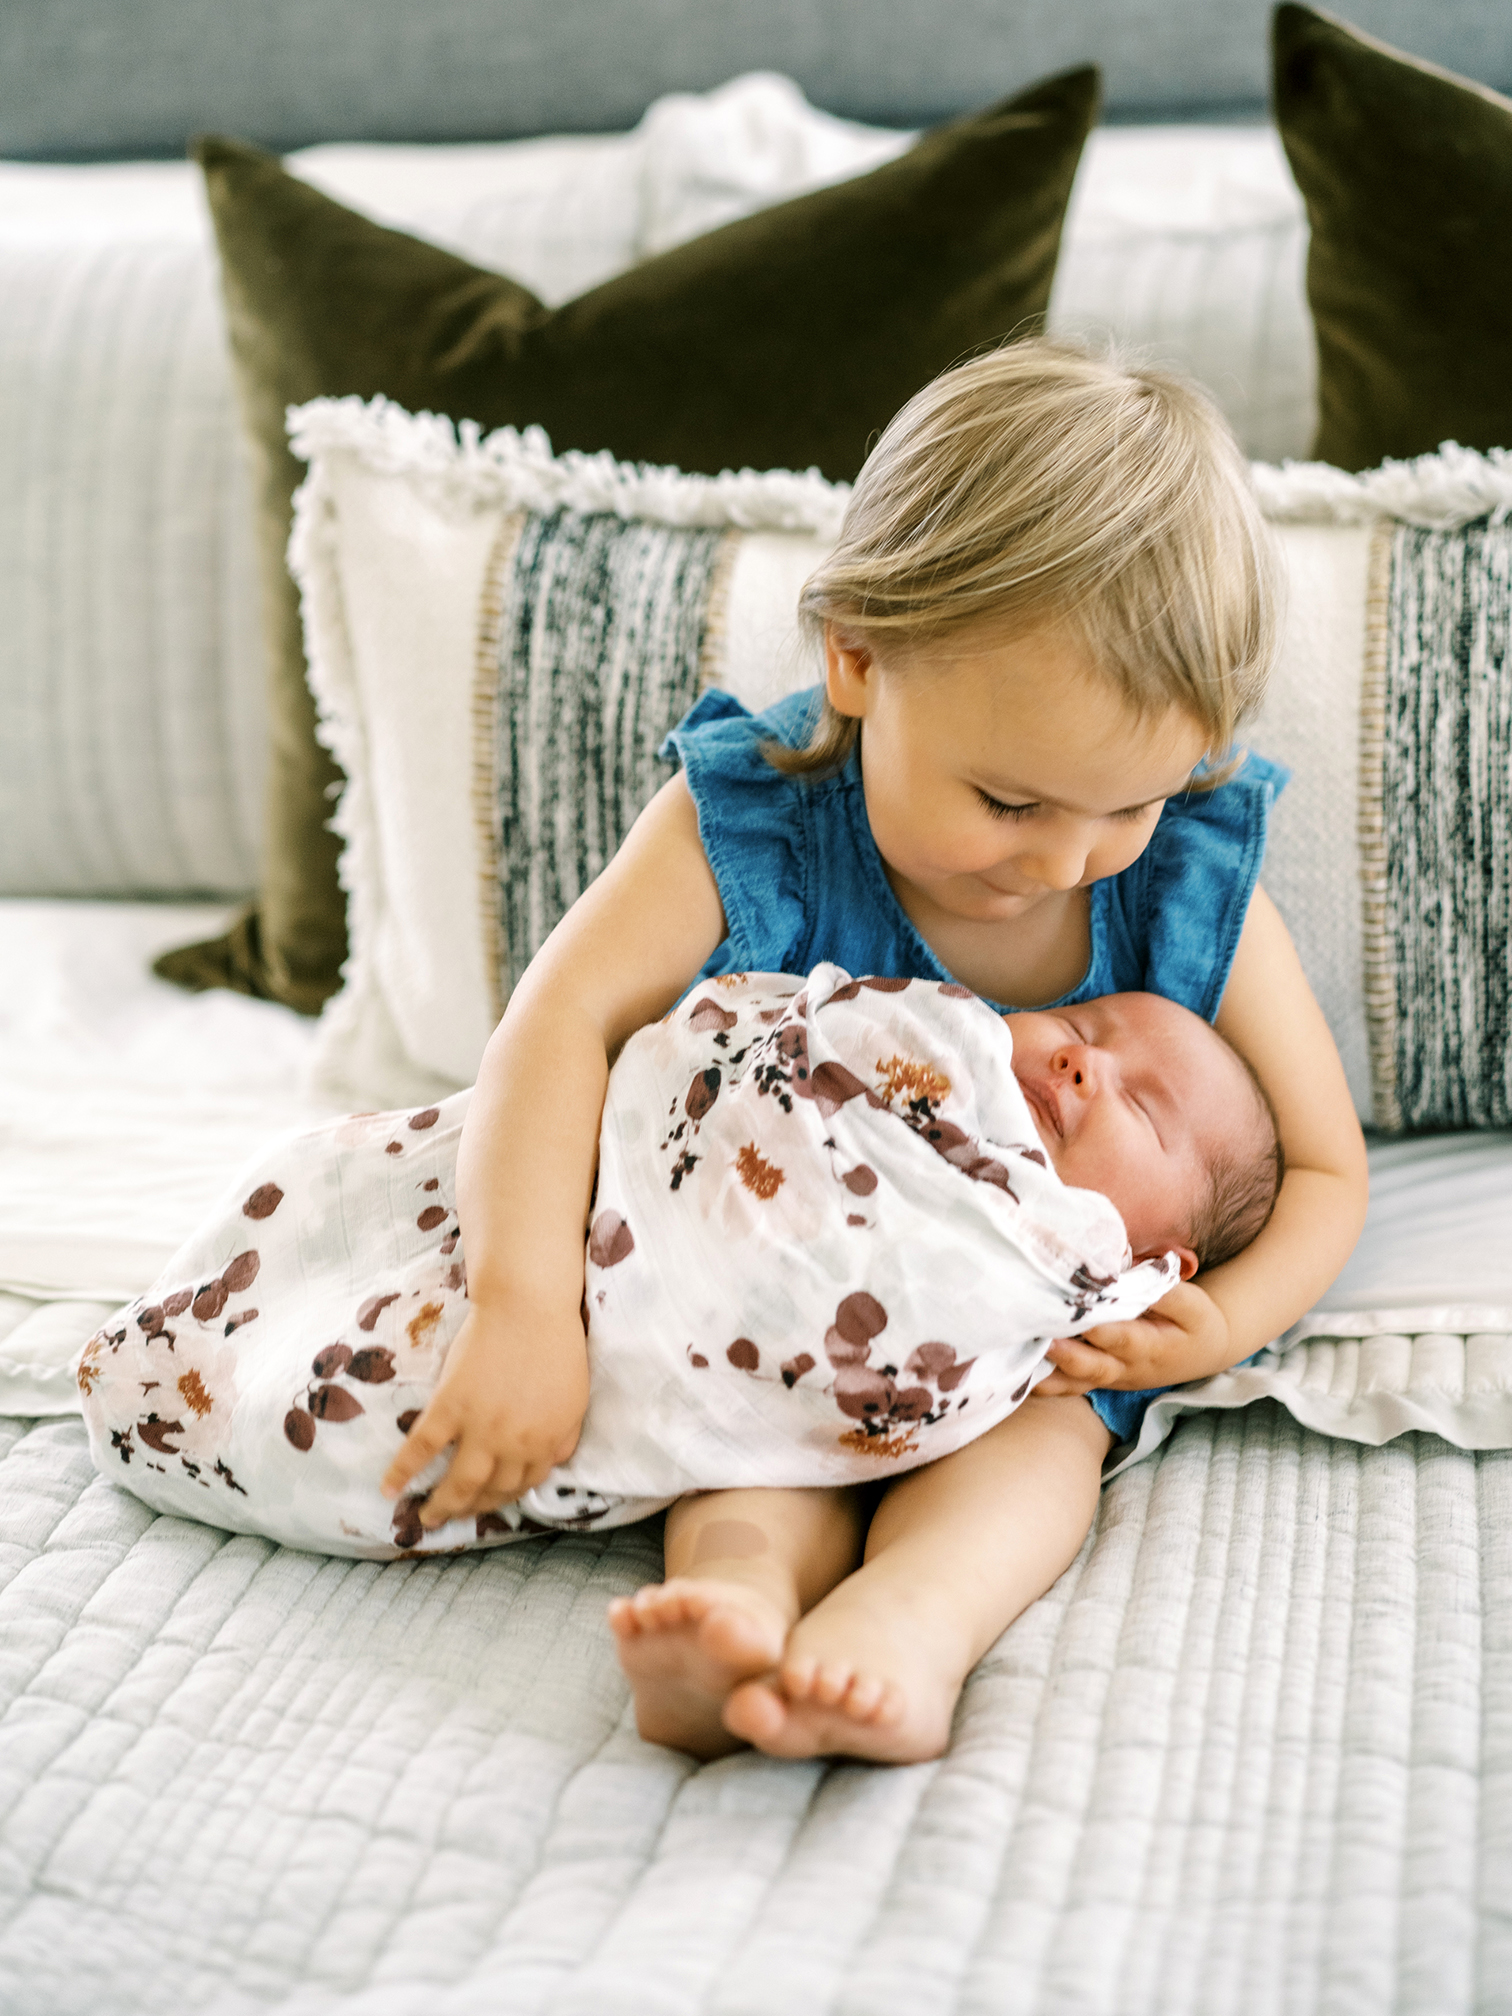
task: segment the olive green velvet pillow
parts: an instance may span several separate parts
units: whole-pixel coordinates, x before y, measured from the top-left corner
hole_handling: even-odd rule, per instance
[[[1043,324],[1067,199],[1100,91],[1091,67],[1068,72],[970,118],[931,131],[903,156],[867,175],[747,217],[640,265],[553,311],[515,282],[353,213],[287,173],[275,158],[222,138],[197,142],[219,245],[234,366],[255,464],[270,667],[271,751],[267,853],[259,903],[226,938],[168,954],[156,970],[186,986],[231,985],[313,1011],[337,988],[347,942],[334,839],[325,828],[340,773],[316,741],[296,596],[285,566],[292,493],[303,473],[284,441],[285,408],[322,395],[388,395],[402,405],[493,426],[542,424],[554,444],[713,474],[727,467],[817,467],[835,480],[855,476],[873,435],[922,383],[972,350]]]
[[[1318,459],[1353,471],[1429,451],[1449,439],[1480,450],[1512,442],[1512,100],[1406,56],[1309,7],[1284,3],[1273,16],[1276,121],[1311,222],[1307,285],[1317,338],[1319,377]]]

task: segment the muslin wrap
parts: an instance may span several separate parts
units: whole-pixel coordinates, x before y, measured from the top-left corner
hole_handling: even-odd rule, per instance
[[[78,1372],[94,1458],[103,1473],[159,1509],[321,1552],[378,1557],[491,1545],[542,1530],[620,1525],[694,1489],[873,1482],[951,1453],[1006,1417],[1032,1390],[1052,1339],[1144,1311],[1179,1278],[1173,1256],[1132,1265],[1122,1219],[1102,1194],[1065,1186],[1049,1165],[1013,1071],[1010,1029],[988,1006],[954,984],[852,977],[830,964],[807,976],[737,975],[699,983],[669,1017],[631,1037],[610,1073],[587,1241],[584,1300],[592,1394],[575,1455],[516,1503],[426,1532],[417,1515],[442,1459],[397,1504],[381,1497],[379,1479],[431,1393],[468,1304],[454,1177],[469,1092],[417,1111],[359,1115],[290,1139],[250,1172],[146,1294],[117,1314],[85,1347]],[[528,1165],[554,1127],[549,1091],[514,1150]]]

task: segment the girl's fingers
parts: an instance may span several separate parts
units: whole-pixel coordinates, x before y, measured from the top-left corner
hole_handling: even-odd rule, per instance
[[[1037,1384],[1034,1390],[1035,1396],[1052,1397],[1082,1397],[1093,1388],[1096,1382],[1077,1379],[1057,1370]]]
[[[455,1428],[446,1411],[433,1402],[421,1415],[410,1431],[383,1478],[381,1488],[385,1496],[397,1497],[413,1477],[448,1446],[455,1434]]]
[[[549,1474],[549,1466],[523,1463],[515,1456],[497,1458],[486,1485],[479,1491],[470,1510],[493,1511],[503,1504],[516,1501]]]
[[[1088,1345],[1083,1339],[1071,1340],[1058,1340],[1047,1355],[1060,1372],[1090,1387],[1110,1385],[1121,1375],[1124,1369],[1120,1361],[1109,1353]]]
[[[422,1526],[431,1529],[454,1517],[464,1516],[475,1510],[493,1473],[494,1463],[490,1453],[464,1441],[459,1447],[443,1479],[428,1496],[420,1514]]]

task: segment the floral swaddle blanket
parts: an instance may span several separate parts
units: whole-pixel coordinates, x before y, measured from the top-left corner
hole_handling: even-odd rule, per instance
[[[1100,1193],[1065,1187],[1049,1165],[1011,1067],[1012,1035],[994,1011],[957,985],[851,976],[824,965],[807,978],[739,974],[697,984],[669,1017],[630,1039],[610,1074],[587,1247],[585,1299],[592,1396],[575,1455],[514,1505],[425,1532],[417,1513],[442,1459],[396,1505],[380,1496],[379,1479],[431,1392],[466,1309],[466,1271],[454,1201],[457,1145],[470,1094],[414,1112],[357,1115],[287,1141],[245,1176],[223,1210],[185,1245],[150,1292],[113,1317],[83,1350],[78,1375],[96,1465],[156,1508],[321,1552],[377,1557],[495,1544],[537,1531],[623,1524],[698,1488],[833,1484],[884,1478],[951,1452],[1003,1419],[1032,1389],[1052,1338],[1141,1313],[1179,1278],[1173,1257],[1132,1266],[1122,1219]]]

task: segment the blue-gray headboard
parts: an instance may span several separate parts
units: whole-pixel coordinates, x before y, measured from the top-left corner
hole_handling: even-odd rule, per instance
[[[326,139],[458,139],[627,128],[662,91],[708,88],[746,69],[774,68],[795,76],[815,103],[848,116],[884,123],[921,124],[979,105],[1055,70],[1092,59],[1103,67],[1109,115],[1126,118],[1258,110],[1265,98],[1268,0],[0,0],[0,155],[62,158],[180,153],[191,132],[219,128],[280,148]],[[1512,0],[1351,0],[1350,19],[1385,40],[1498,88],[1512,86]]]

